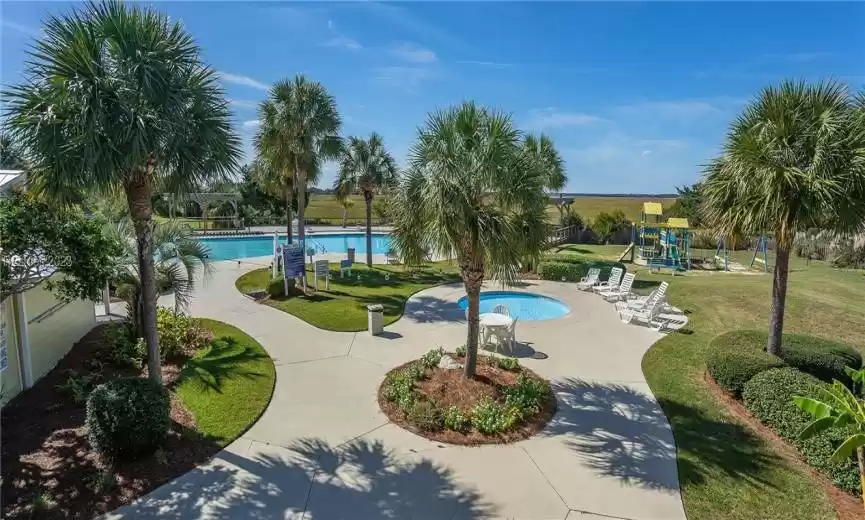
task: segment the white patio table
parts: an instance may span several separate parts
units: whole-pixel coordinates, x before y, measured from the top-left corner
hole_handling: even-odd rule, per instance
[[[483,313],[479,315],[479,322],[482,332],[482,344],[489,344],[489,340],[494,337],[496,340],[496,346],[505,344],[509,329],[513,323],[512,317],[497,313]]]

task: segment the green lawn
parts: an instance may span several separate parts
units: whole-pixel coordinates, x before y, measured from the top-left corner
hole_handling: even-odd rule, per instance
[[[271,399],[275,382],[275,370],[273,362],[260,344],[238,328],[222,322],[201,318],[202,325],[213,333],[215,338],[226,336],[235,341],[220,347],[208,348],[186,362],[174,390],[194,415],[198,431],[223,447],[246,431],[263,412]]]
[[[456,267],[446,262],[438,262],[414,271],[408,271],[400,266],[375,266],[371,268],[355,264],[351,278],[340,279],[338,264],[331,264],[331,281],[329,290],[324,290],[324,280],[319,280],[319,291],[309,296],[294,296],[284,299],[266,299],[265,303],[296,316],[319,328],[336,331],[361,331],[367,328],[367,304],[383,304],[385,324],[389,324],[397,320],[402,314],[406,300],[414,293],[435,285],[459,280]],[[248,272],[236,280],[236,287],[242,292],[247,293],[264,290],[270,275],[270,270],[266,268]],[[308,287],[313,287],[312,272],[307,272]]]
[[[671,422],[677,443],[679,472],[686,511],[690,520],[805,520],[834,518],[832,507],[820,484],[806,473],[790,467],[763,441],[729,414],[709,392],[703,379],[707,344],[717,334],[737,328],[768,328],[771,276],[728,273],[692,272],[684,276],[673,277],[669,274],[651,274],[643,268],[636,268],[644,292],[664,279],[671,282],[669,300],[689,314],[689,325],[685,331],[668,335],[653,346],[643,359],[643,370],[652,389]],[[861,308],[865,291],[865,271],[836,271],[821,261],[805,268],[804,261],[795,260],[790,276],[785,331],[811,334],[849,343],[865,353],[865,314]],[[573,245],[568,249],[584,254],[595,254],[607,258],[624,250],[622,246]]]

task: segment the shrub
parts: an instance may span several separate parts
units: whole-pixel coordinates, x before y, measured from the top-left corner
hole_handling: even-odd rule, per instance
[[[432,402],[425,400],[416,400],[408,409],[406,413],[406,417],[408,421],[421,429],[425,431],[433,431],[440,430],[443,425],[443,420],[441,410]]]
[[[455,354],[458,356],[464,357],[467,353],[467,349],[466,345],[459,345],[455,350]]]
[[[548,395],[550,391],[548,384],[544,381],[533,379],[521,373],[517,379],[517,384],[513,386],[504,388],[503,393],[505,397],[505,404],[509,407],[515,407],[520,413],[521,418],[526,418],[536,413],[540,410],[544,400]]]
[[[502,433],[513,427],[517,423],[520,418],[520,412],[516,407],[512,406],[504,407],[497,403],[487,398],[485,398],[476,404],[471,413],[471,417],[472,425],[481,433],[488,435]]]
[[[451,406],[446,411],[443,419],[444,427],[450,430],[464,433],[468,430],[471,424],[471,418],[465,414],[456,406]]]
[[[491,362],[500,369],[508,371],[517,371],[519,368],[519,363],[517,359],[508,357],[500,357],[496,356],[490,358]]]
[[[425,367],[421,361],[416,361],[407,366],[404,370],[405,376],[412,382],[423,380],[425,377]]]
[[[65,382],[57,387],[61,391],[72,397],[74,404],[80,404],[85,402],[93,386],[95,377],[92,375],[84,375],[78,376],[72,371]]]
[[[408,402],[412,400],[414,391],[413,384],[413,380],[406,376],[405,371],[399,371],[388,375],[383,395],[386,400],[390,402],[399,403]]]
[[[759,373],[774,368],[779,368],[785,366],[783,360],[753,347],[754,337],[760,333],[756,331],[736,331],[719,335],[710,342],[707,367],[709,373],[721,387],[738,397],[741,393],[746,382]]]
[[[421,357],[420,362],[423,367],[427,369],[432,369],[438,366],[441,359],[444,354],[444,350],[441,346],[436,349],[431,350],[425,354]]]
[[[826,385],[814,377],[792,368],[779,368],[765,371],[755,376],[745,385],[742,395],[744,404],[758,419],[771,428],[780,436],[798,448],[807,463],[830,478],[838,486],[855,494],[859,494],[860,487],[858,466],[853,458],[836,465],[829,460],[837,447],[848,435],[844,430],[837,428],[827,430],[803,441],[797,435],[814,419],[808,414],[800,410],[792,401],[794,395],[816,398],[820,387]]]
[[[146,345],[143,338],[133,338],[128,327],[108,327],[105,332],[105,340],[108,347],[107,358],[114,365],[120,367],[132,367],[140,369],[147,357]]]
[[[601,269],[601,278],[604,279],[609,276],[610,270],[614,267],[619,267],[625,269],[623,264],[616,262],[590,260],[573,255],[552,255],[549,257],[544,257],[538,265],[537,273],[540,278],[547,280],[555,280],[560,281],[563,277],[566,281],[573,282],[577,282],[586,275],[589,269],[595,267]],[[554,258],[550,261],[548,258]]]
[[[598,213],[593,220],[591,226],[593,230],[598,236],[600,241],[604,243],[608,243],[618,231],[622,229],[626,229],[630,223],[622,210],[616,210],[610,213],[603,212]]]
[[[170,400],[168,392],[164,387],[148,379],[138,378],[119,378],[97,386],[91,393],[87,401],[86,420],[91,445],[100,453],[111,458],[127,459],[150,453],[162,444],[166,437],[170,424]]]
[[[157,330],[159,337],[159,344],[161,355],[167,358],[183,354],[191,355],[201,349],[212,339],[210,333],[198,324],[197,320],[181,312],[177,312],[165,307],[158,307],[157,312]]]
[[[269,297],[274,298],[281,298],[286,296],[284,281],[282,277],[277,277],[271,279],[268,284],[267,290]],[[289,282],[293,284],[293,279]]]

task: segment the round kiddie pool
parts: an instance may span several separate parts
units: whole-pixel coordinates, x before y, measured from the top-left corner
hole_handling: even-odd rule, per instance
[[[489,291],[480,293],[480,313],[491,313],[497,305],[503,305],[507,307],[511,317],[521,320],[537,321],[555,319],[567,315],[570,311],[569,306],[559,300],[538,294],[513,291]],[[458,300],[459,307],[464,310],[468,307],[467,297],[463,297]]]

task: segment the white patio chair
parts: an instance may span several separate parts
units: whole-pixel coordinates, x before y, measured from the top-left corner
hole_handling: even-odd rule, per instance
[[[510,317],[510,313],[508,307],[502,304],[498,304],[493,310],[494,315],[495,314],[499,314]]]
[[[587,273],[587,275],[578,282],[577,287],[580,290],[586,291],[594,286],[599,283],[600,268],[590,268]]]
[[[624,276],[621,283],[617,288],[613,288],[607,291],[601,291],[600,294],[609,302],[616,302],[622,300],[626,301],[631,294],[632,285],[635,279],[635,273],[629,273]]]
[[[628,309],[637,310],[641,310],[651,305],[656,301],[662,301],[666,307],[666,294],[669,284],[668,282],[662,282],[658,288],[645,297],[638,297],[629,299],[626,301],[620,301],[615,303],[618,310]]]
[[[607,290],[613,287],[616,287],[620,284],[623,273],[623,269],[616,267],[611,269],[609,277],[607,281],[600,282],[596,285],[592,287],[593,292],[598,293],[603,290]]]
[[[636,322],[650,327],[659,332],[663,330],[668,325],[669,321],[660,319],[660,315],[665,304],[659,300],[657,300],[646,308],[641,310],[622,309],[618,311],[619,317],[623,323],[631,323]]]
[[[511,354],[513,354],[516,344],[515,329],[519,318],[515,317],[512,322],[512,323],[508,328],[506,333],[505,340],[507,344]]]

